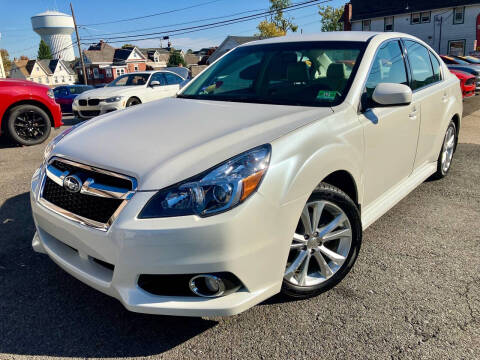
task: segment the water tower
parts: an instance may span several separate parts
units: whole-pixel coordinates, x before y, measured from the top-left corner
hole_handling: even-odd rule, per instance
[[[71,35],[74,30],[73,18],[69,15],[56,11],[47,11],[31,17],[32,26],[34,31],[40,35],[42,39],[49,45],[54,59],[60,59],[68,61],[73,61],[75,58]]]

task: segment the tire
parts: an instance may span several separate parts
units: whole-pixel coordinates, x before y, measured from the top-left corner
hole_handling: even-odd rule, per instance
[[[288,297],[296,299],[313,297],[330,289],[339,283],[348,273],[353,266],[360,250],[362,238],[362,228],[360,214],[358,207],[342,190],[328,184],[322,183],[313,192],[304,208],[292,241],[284,275],[281,292]],[[303,218],[313,224],[316,213],[320,213],[318,224],[310,235],[303,236],[307,233]],[[302,257],[306,253],[304,262],[299,263],[298,259]],[[297,270],[293,271],[297,263],[299,265]],[[308,264],[305,272],[305,264]]]
[[[457,143],[458,137],[457,131],[455,123],[451,121],[446,131],[438,159],[437,160],[437,169],[435,173],[430,177],[433,179],[441,179],[445,177],[448,173],[450,169]]]
[[[7,129],[10,136],[13,140],[22,145],[29,146],[39,144],[45,141],[49,137],[51,130],[51,123],[48,114],[42,109],[34,105],[19,105],[10,110],[7,122]]]
[[[133,106],[141,104],[141,102],[138,98],[134,97],[130,97],[132,98],[129,98],[126,104],[126,108],[127,107]]]

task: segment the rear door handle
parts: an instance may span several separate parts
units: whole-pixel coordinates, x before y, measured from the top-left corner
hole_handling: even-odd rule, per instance
[[[448,94],[445,93],[442,97],[442,101],[445,102],[449,101],[448,100]]]

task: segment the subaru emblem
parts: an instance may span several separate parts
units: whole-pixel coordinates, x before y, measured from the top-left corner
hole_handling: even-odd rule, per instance
[[[68,191],[72,193],[76,193],[80,191],[82,187],[82,182],[80,178],[78,176],[74,175],[70,175],[66,177],[65,178],[63,182],[63,187]]]

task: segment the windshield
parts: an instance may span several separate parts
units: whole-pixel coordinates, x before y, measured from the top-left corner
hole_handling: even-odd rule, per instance
[[[237,48],[212,65],[201,75],[195,79],[191,83],[179,97],[211,100],[268,103],[274,104],[318,106],[331,106],[340,104],[348,92],[365,47],[366,42],[308,42],[282,43],[246,46]]]
[[[106,86],[111,87],[128,86],[132,86],[145,85],[147,82],[150,76],[150,74],[136,74],[132,73],[134,74],[129,74],[123,75],[119,77]]]

